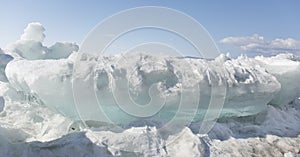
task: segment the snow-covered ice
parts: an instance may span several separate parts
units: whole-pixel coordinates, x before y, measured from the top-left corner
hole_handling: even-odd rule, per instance
[[[295,56],[291,54],[279,54],[279,55],[272,57],[267,58],[265,57],[261,57],[261,56],[254,58],[259,61],[262,66],[266,68],[266,69],[270,74],[274,75],[281,84],[281,89],[279,93],[274,98],[271,103],[275,105],[285,104],[290,102],[291,100],[300,95],[300,90],[299,92],[300,86],[299,82],[300,74],[300,60],[298,56]]]
[[[72,52],[77,51],[78,51],[79,47],[74,43],[66,43],[58,42],[53,45],[49,47],[48,47],[42,44],[46,36],[44,33],[45,29],[40,23],[31,23],[24,29],[24,33],[21,36],[20,40],[8,46],[8,50],[16,53],[20,56],[27,59],[31,60],[40,59],[52,59],[67,58]]]
[[[208,107],[212,84],[223,85],[227,87],[226,97],[221,116],[225,117],[253,115],[266,110],[268,103],[279,105],[286,104],[297,98],[300,94],[299,84],[296,80],[300,77],[299,62],[292,59],[288,53],[285,58],[281,56],[289,67],[284,67],[281,74],[272,69],[269,63],[282,65],[283,61],[277,57],[265,59],[257,58],[249,58],[242,56],[236,59],[227,58],[222,60],[222,55],[214,60],[210,61],[203,59],[197,59],[170,57],[159,57],[140,54],[126,56],[122,55],[109,57],[81,56],[81,61],[85,59],[84,64],[80,68],[80,73],[73,74],[73,69],[76,56],[72,56],[68,59],[52,60],[25,60],[23,59],[11,61],[6,68],[6,74],[11,85],[17,90],[34,96],[48,106],[71,118],[78,117],[72,93],[72,80],[87,78],[91,78],[85,87],[81,87],[82,94],[89,91],[96,92],[101,99],[100,104],[115,106],[115,98],[112,94],[114,90],[123,90],[113,86],[120,77],[131,86],[132,97],[141,103],[146,103],[150,99],[147,92],[152,85],[156,84],[159,92],[159,96],[166,99],[166,105],[171,112],[182,92],[186,89],[196,92],[193,87],[199,86],[200,91],[198,95],[201,96],[199,106],[199,112],[194,120],[201,120],[201,111]],[[97,116],[99,112],[92,107],[89,108],[87,120],[100,120]],[[91,100],[93,95],[88,95],[91,97],[79,97],[82,99]],[[186,79],[181,76],[193,76]],[[122,62],[123,58],[127,58],[126,62]],[[116,109],[114,112],[122,112]],[[273,69],[280,69],[275,66]],[[186,106],[190,107],[187,101]],[[120,116],[120,119],[125,118]]]

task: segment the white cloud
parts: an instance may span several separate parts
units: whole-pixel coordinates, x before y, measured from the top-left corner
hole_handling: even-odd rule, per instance
[[[78,51],[79,47],[74,43],[64,43],[58,42],[56,43],[52,46],[48,47],[43,45],[43,42],[45,38],[46,37],[44,33],[45,29],[40,23],[31,23],[24,29],[24,33],[21,36],[20,40],[19,40],[13,44],[8,47],[9,50],[18,54],[22,57],[26,59],[32,60],[41,59],[53,59],[66,58],[72,53],[76,51]]]
[[[255,34],[251,36],[241,37],[228,37],[221,40],[220,39],[220,43],[233,45],[240,48],[241,49],[248,52],[265,53],[269,54],[288,53],[300,53],[300,41],[297,41],[291,38],[283,39],[266,40],[264,37],[256,34]]]

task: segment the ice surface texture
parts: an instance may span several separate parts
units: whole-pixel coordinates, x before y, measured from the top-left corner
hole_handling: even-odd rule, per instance
[[[6,82],[7,80],[5,73],[5,70],[7,63],[13,59],[14,58],[9,55],[2,53],[1,52],[1,48],[0,50],[0,81]]]
[[[267,72],[271,74],[277,78],[281,85],[281,89],[274,98],[271,102],[271,104],[278,105],[290,103],[292,100],[300,95],[300,85],[299,81],[300,75],[300,58],[291,54],[279,54],[279,55],[272,57],[256,57],[255,59],[259,61],[259,64],[267,70]]]
[[[172,116],[176,110],[176,106],[180,98],[181,93],[188,88],[190,93],[200,95],[199,110],[193,121],[201,120],[207,108],[211,94],[211,87],[213,83],[218,86],[225,85],[227,88],[226,97],[222,112],[221,117],[242,116],[253,115],[266,110],[268,103],[278,105],[293,101],[300,93],[298,79],[300,75],[299,61],[295,60],[291,54],[280,55],[276,57],[268,58],[259,57],[255,58],[249,58],[242,56],[236,59],[232,59],[222,55],[214,60],[210,60],[190,58],[164,57],[152,56],[141,54],[118,55],[109,57],[100,57],[83,55],[77,56],[74,54],[67,59],[53,60],[25,60],[21,59],[12,61],[6,66],[6,74],[10,83],[17,91],[21,91],[34,96],[46,105],[71,118],[78,118],[72,94],[72,79],[86,79],[86,84],[81,88],[82,97],[79,98],[87,101],[94,95],[86,95],[90,90],[95,91],[99,98],[100,105],[110,108],[118,116],[111,119],[134,121],[131,117],[127,117],[121,110],[117,108],[113,95],[114,90],[127,92],[127,89],[121,89],[116,86],[116,80],[121,80],[128,84],[131,96],[137,103],[142,104],[148,103],[151,99],[147,91],[154,85],[160,97],[165,98],[166,102],[166,109],[161,110],[161,115],[167,115]],[[96,109],[87,105],[86,111],[89,115],[84,115],[85,120],[99,120]],[[81,62],[84,62],[80,68],[81,72],[74,76],[73,71],[74,62],[76,57],[80,58]],[[196,93],[193,87],[199,86],[200,92]],[[169,117],[160,116],[158,119],[168,119]],[[190,76],[185,78],[185,83],[183,88],[183,76]],[[190,104],[187,102],[185,105],[188,110]]]
[[[232,59],[222,55],[214,60],[209,61],[202,59],[168,57],[160,58],[142,55],[131,56],[119,56],[96,58],[92,56],[83,56],[82,60],[86,62],[86,66],[81,68],[82,72],[80,76],[73,76],[74,54],[67,59],[53,60],[33,60],[15,59],[7,64],[5,70],[9,82],[0,82],[0,96],[4,101],[0,103],[3,107],[0,117],[0,156],[53,156],[57,155],[66,156],[178,156],[186,155],[193,156],[249,156],[256,154],[268,156],[285,155],[296,155],[299,151],[299,114],[300,104],[298,99],[294,100],[294,105],[284,105],[279,102],[290,102],[296,97],[299,90],[297,80],[299,73],[299,62],[296,56],[286,54],[270,58],[261,57],[249,58],[242,56],[236,59]],[[91,78],[91,72],[95,72],[91,86],[96,92],[105,92],[109,95],[114,84],[110,78],[118,77],[125,71],[133,71],[120,76],[127,79],[134,88],[130,89],[137,102],[145,103],[138,99],[150,97],[143,95],[149,84],[157,83],[159,94],[168,96],[170,107],[180,93],[180,76],[176,72],[176,68],[193,76],[185,86],[194,86],[199,83],[201,90],[201,97],[209,96],[211,83],[226,83],[227,89],[227,95],[221,121],[217,123],[208,135],[199,134],[192,126],[166,138],[162,138],[156,127],[142,127],[127,129],[121,133],[108,131],[111,126],[101,126],[98,131],[91,129],[83,129],[75,120],[77,116],[73,100],[71,78]],[[186,59],[192,68],[179,66]],[[126,57],[128,61],[125,65],[118,61],[122,57]],[[252,115],[244,118],[230,119],[230,116],[245,116]],[[201,100],[199,106],[205,107],[207,100]],[[268,105],[268,103],[282,106],[279,108]],[[108,97],[106,101],[110,106],[111,97]],[[82,94],[90,89],[83,89]],[[90,68],[97,65],[96,69]],[[201,111],[197,115],[201,117]]]

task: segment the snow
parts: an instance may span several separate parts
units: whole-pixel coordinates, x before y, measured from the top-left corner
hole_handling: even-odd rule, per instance
[[[28,60],[10,61],[6,70],[6,74],[8,75],[10,84],[18,91],[21,91],[30,96],[36,97],[49,107],[61,111],[66,111],[62,113],[71,115],[72,113],[76,112],[72,102],[73,101],[71,84],[70,79],[72,75],[72,63],[70,63],[66,60],[54,61],[56,60],[45,60],[47,61],[40,60],[32,61]],[[11,67],[15,70],[10,70]]]
[[[92,56],[79,56],[85,58],[84,65],[80,66],[80,71],[73,74],[74,60],[71,56],[69,59],[51,60],[14,60],[7,65],[6,74],[11,85],[19,91],[25,92],[29,95],[34,95],[46,105],[54,109],[71,118],[78,117],[73,99],[72,90],[72,82],[76,84],[76,80],[85,79],[85,84],[79,88],[82,92],[78,94],[84,94],[89,92],[94,93],[94,88],[101,99],[101,104],[115,106],[115,101],[113,95],[115,91],[123,91],[118,86],[112,87],[121,79],[125,82],[129,82],[129,86],[135,87],[130,89],[135,100],[141,104],[145,104],[149,99],[147,92],[153,84],[156,86],[159,97],[165,98],[167,109],[161,112],[172,112],[182,92],[197,91],[195,87],[200,86],[200,93],[195,95],[201,95],[199,108],[203,109],[207,108],[210,96],[211,85],[216,84],[220,86],[225,84],[228,88],[222,115],[224,117],[253,115],[265,110],[268,104],[280,90],[281,85],[274,76],[267,73],[263,67],[256,65],[259,64],[252,59],[244,58],[222,60],[220,57],[213,61],[209,61],[202,59],[197,59],[169,57],[165,58],[141,54],[139,55],[119,56],[105,57],[99,58]],[[91,110],[87,110],[88,115],[87,120],[99,120],[99,111],[91,106]],[[91,101],[93,94],[88,94],[84,97],[79,95],[81,99],[86,99],[86,102]],[[125,119],[130,119],[130,117],[122,117],[122,111],[116,109],[114,112],[121,113],[118,121]],[[187,111],[190,104],[197,102],[196,100],[186,101]],[[200,120],[203,115],[199,112],[195,119]],[[119,102],[126,102],[129,100],[123,99]],[[91,85],[96,80],[96,86]],[[183,78],[182,75],[191,77]],[[80,109],[88,108],[79,106]],[[128,59],[124,62],[124,57]],[[289,99],[292,101],[295,97]],[[95,100],[93,103],[98,104]],[[219,66],[223,68],[215,68]],[[195,108],[190,107],[191,110]]]
[[[5,156],[53,156],[57,155],[62,156],[152,156],[180,156],[184,155],[199,156],[253,156],[282,156],[286,154],[298,155],[299,149],[300,136],[295,136],[291,137],[286,135],[280,136],[270,134],[260,137],[256,136],[244,137],[231,137],[225,140],[221,140],[210,135],[206,135],[195,133],[189,128],[185,128],[179,133],[166,138],[162,138],[156,127],[134,127],[121,132],[114,132],[106,130],[88,129],[80,129],[80,132],[67,129],[75,126],[71,121],[50,111],[46,108],[37,105],[33,107],[28,107],[31,105],[21,104],[7,104],[12,107],[6,109],[7,115],[1,115],[0,144],[1,148],[0,155]],[[289,121],[289,118],[295,118],[291,113],[289,117],[284,118],[279,115],[268,116],[262,121],[272,121],[273,116],[278,116],[281,121],[272,123],[274,124],[278,123],[283,124]],[[223,125],[228,127],[233,132],[243,127],[246,128],[248,124],[244,122],[233,127],[233,124],[223,123]],[[41,116],[44,115],[44,119],[37,122],[29,119],[33,116]],[[278,108],[274,108],[275,112],[289,115],[289,112]],[[258,130],[264,130],[270,126],[257,125]],[[293,110],[293,106],[287,106],[288,108]],[[268,112],[273,112],[271,108]],[[284,129],[285,125],[280,128]],[[31,110],[34,112],[27,112]],[[299,124],[297,122],[293,125]]]
[[[299,149],[299,142],[300,137],[294,138],[280,137],[269,135],[267,137],[263,138],[259,138],[239,139],[235,139],[233,138],[226,141],[213,141],[213,145],[211,148],[211,156],[220,156],[229,157],[250,156],[283,156],[286,154],[291,154],[298,155]]]
[[[214,60],[209,61],[202,59],[168,57],[164,58],[143,55],[129,56],[130,60],[124,64],[115,60],[120,60],[120,56],[103,57],[97,58],[93,56],[81,56],[88,65],[80,68],[81,72],[74,75],[73,70],[75,60],[77,56],[73,54],[68,59],[52,60],[32,60],[16,59],[8,63],[6,67],[6,73],[9,83],[1,83],[0,94],[4,101],[2,111],[0,115],[0,136],[3,140],[0,144],[4,149],[0,153],[6,156],[40,156],[44,155],[51,156],[58,154],[65,156],[77,155],[82,156],[180,156],[184,155],[193,156],[224,156],[249,156],[257,154],[268,156],[278,155],[287,156],[296,155],[299,151],[300,117],[299,113],[300,105],[299,101],[294,93],[298,91],[294,88],[291,94],[286,94],[281,91],[287,81],[278,81],[276,73],[270,70],[266,70],[267,58],[248,58],[244,56],[234,59],[222,55]],[[221,117],[208,134],[200,134],[197,126],[201,125],[200,119],[196,117],[191,125],[172,135],[162,135],[157,126],[142,126],[135,120],[131,121],[129,126],[134,126],[120,132],[108,124],[89,123],[90,128],[86,128],[77,118],[72,92],[72,78],[84,78],[89,79],[91,71],[90,67],[94,67],[96,62],[107,64],[97,64],[95,79],[100,81],[93,88],[101,92],[106,91],[111,92],[114,84],[111,79],[102,79],[106,77],[118,77],[120,71],[129,69],[138,65],[129,76],[125,76],[135,88],[131,90],[137,93],[141,92],[145,84],[160,82],[158,90],[163,96],[169,96],[171,100],[176,100],[180,79],[175,71],[184,67],[185,63],[180,62],[187,61],[194,71],[187,70],[185,75],[193,75],[186,85],[190,87],[200,84],[202,89],[209,89],[207,85],[214,83],[226,83],[228,88],[224,107]],[[270,106],[277,96],[294,103]],[[283,56],[291,67],[297,66],[298,61],[290,57]],[[284,69],[281,74],[298,72],[297,68]],[[213,71],[216,66],[222,66],[224,70],[217,78],[217,71]],[[273,64],[282,64],[282,60],[276,58],[269,62]],[[289,80],[296,80],[297,75],[289,75]],[[171,65],[173,65],[173,71],[169,71]],[[167,80],[173,77],[178,77],[174,80]],[[286,93],[291,89],[285,88]],[[154,65],[154,61],[161,64]],[[153,75],[155,79],[148,78]],[[117,110],[113,112],[121,112]]]
[[[296,56],[295,56],[291,54],[281,54],[274,57],[267,58],[265,57],[256,57],[255,59],[259,61],[262,66],[266,68],[266,69],[270,74],[274,75],[281,84],[281,89],[279,93],[274,98],[271,103],[275,105],[279,105],[284,104],[292,102],[290,101],[292,100],[300,95],[300,84],[295,82],[299,82],[300,74],[300,63]]]
[[[45,29],[41,24],[37,22],[35,22],[28,24],[28,26],[24,29],[24,33],[21,36],[21,40],[31,40],[39,42],[43,42],[45,38],[45,34],[44,33]]]
[[[79,47],[75,43],[59,42],[56,43],[52,46],[48,47],[42,44],[46,36],[44,33],[45,29],[40,23],[35,22],[28,24],[28,25],[26,29],[24,29],[24,33],[21,36],[20,40],[12,44],[7,47],[7,50],[13,53],[15,53],[22,57],[30,60],[45,59],[53,59],[66,58],[73,52],[74,52],[78,51]]]

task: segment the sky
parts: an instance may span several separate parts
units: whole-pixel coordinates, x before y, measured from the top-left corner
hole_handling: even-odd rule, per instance
[[[9,0],[1,0],[0,15],[0,47],[2,48],[9,44],[18,40],[29,22],[40,22],[46,30],[45,44],[49,45],[53,44],[57,41],[65,41],[81,43],[90,30],[91,30],[100,22],[104,19],[122,10],[143,6],[162,6],[178,10],[187,14],[195,19],[205,27],[215,41],[222,52],[230,52],[234,55],[245,53],[251,55],[263,54],[270,55],[276,54],[282,52],[289,52],[299,54],[300,44],[300,8],[300,1],[294,0],[289,0],[285,1],[279,0],[262,0],[242,1],[238,0],[222,1],[212,0],[208,1],[194,0],[129,0],[116,1],[106,0],[91,0],[87,1],[65,0],[51,0],[46,1],[30,0],[25,1]]]

